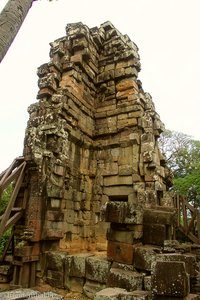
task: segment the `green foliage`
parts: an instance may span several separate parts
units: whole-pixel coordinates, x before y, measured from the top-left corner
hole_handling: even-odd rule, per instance
[[[9,239],[11,234],[12,228],[9,228],[3,235],[1,239],[0,240],[0,255],[2,255],[5,248],[6,244]]]
[[[10,184],[3,192],[3,193],[0,200],[0,217],[3,214],[6,208],[12,192],[12,185]]]
[[[191,137],[185,134],[173,131],[166,130],[161,137],[159,143],[161,151],[164,153],[166,159],[166,163],[168,167],[172,170],[174,176],[173,185],[174,183],[173,190],[180,195],[186,196],[188,200],[195,206],[200,206],[200,141],[193,140]]]
[[[189,202],[190,202],[196,207],[200,205],[200,171],[196,171],[189,173],[184,177],[180,177],[174,178],[174,186],[173,188],[175,192],[183,196],[186,196]]]
[[[2,195],[0,201],[0,215],[2,215],[4,213],[6,208],[12,192],[12,185],[9,185],[5,190]],[[0,240],[0,256],[3,253],[5,246],[11,234],[11,228],[9,228],[3,235],[1,239]]]

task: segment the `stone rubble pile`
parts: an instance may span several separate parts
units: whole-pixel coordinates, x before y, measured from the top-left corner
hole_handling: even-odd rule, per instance
[[[112,261],[104,253],[79,253],[69,254],[59,251],[47,251],[44,256],[43,261],[44,268],[43,279],[52,286],[84,294],[90,299],[101,300],[116,300],[120,299],[129,300],[147,300],[151,299],[168,300],[196,300],[200,299],[199,275],[200,274],[199,253],[200,247],[196,245],[181,244],[174,240],[166,240],[163,246],[149,244],[143,245],[138,245],[135,248],[133,261],[129,264]]]

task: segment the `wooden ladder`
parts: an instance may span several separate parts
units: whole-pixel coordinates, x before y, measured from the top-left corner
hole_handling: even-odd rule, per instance
[[[190,240],[194,243],[199,244],[200,244],[200,211],[196,208],[194,207],[188,202],[186,197],[183,197],[179,195],[175,195],[174,199],[175,207],[177,208],[178,218],[178,222],[177,226],[180,231]]]
[[[1,239],[3,235],[6,230],[15,224],[21,218],[26,207],[27,198],[27,194],[25,192],[22,205],[19,207],[16,206],[16,200],[24,178],[26,162],[25,162],[23,157],[17,157],[13,162],[8,169],[1,173],[0,178],[0,200],[1,202],[1,197],[4,190],[7,188],[9,184],[13,182],[14,183],[14,187],[9,201],[6,209],[2,216],[0,216],[0,237]]]

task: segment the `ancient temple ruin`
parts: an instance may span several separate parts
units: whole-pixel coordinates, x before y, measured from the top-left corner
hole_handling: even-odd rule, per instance
[[[30,115],[25,135],[24,150],[24,160],[26,164],[26,173],[17,198],[16,203],[22,203],[25,195],[27,200],[23,216],[15,226],[16,246],[14,257],[14,271],[13,286],[29,286],[42,279],[54,286],[84,292],[88,296],[97,299],[114,292],[115,299],[151,299],[153,290],[153,299],[199,299],[197,295],[190,295],[195,291],[198,269],[197,255],[198,247],[181,247],[175,239],[175,230],[177,223],[177,216],[173,201],[168,191],[171,184],[170,172],[165,166],[165,161],[158,147],[158,139],[164,127],[156,111],[150,95],[144,91],[138,77],[140,62],[137,46],[126,35],[122,35],[110,22],[105,22],[98,28],[89,28],[81,23],[67,24],[65,36],[51,43],[50,60],[38,68],[38,101],[30,106],[28,110]],[[165,283],[167,269],[171,274]]]
[[[35,169],[29,181],[37,188],[30,193],[29,206],[27,213],[28,226],[35,230],[33,240],[59,240],[61,249],[80,250],[88,250],[105,248],[105,234],[107,227],[110,227],[108,238],[110,246],[113,237],[121,228],[111,226],[101,221],[101,212],[104,207],[105,221],[121,224],[125,235],[129,234],[124,243],[131,246],[137,241],[141,241],[143,234],[143,208],[152,208],[158,205],[172,205],[167,195],[167,177],[163,159],[158,148],[157,140],[163,128],[162,124],[149,94],[143,92],[141,84],[138,80],[138,73],[140,69],[140,62],[137,47],[128,37],[119,33],[110,22],[106,22],[99,28],[89,28],[80,23],[69,24],[66,29],[67,35],[51,43],[50,62],[39,67],[38,72],[39,79],[38,84],[40,89],[37,97],[39,101],[29,107],[30,118],[26,132],[24,158],[32,163]],[[165,232],[165,239],[170,237],[169,233]]]

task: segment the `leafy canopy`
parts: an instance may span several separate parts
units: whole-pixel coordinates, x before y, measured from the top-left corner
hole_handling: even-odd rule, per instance
[[[167,165],[172,171],[174,176],[173,185],[174,183],[173,190],[179,194],[187,197],[189,201],[196,205],[200,206],[200,141],[195,140],[186,134],[174,131],[166,130],[161,136],[159,142],[160,148],[165,156]]]

